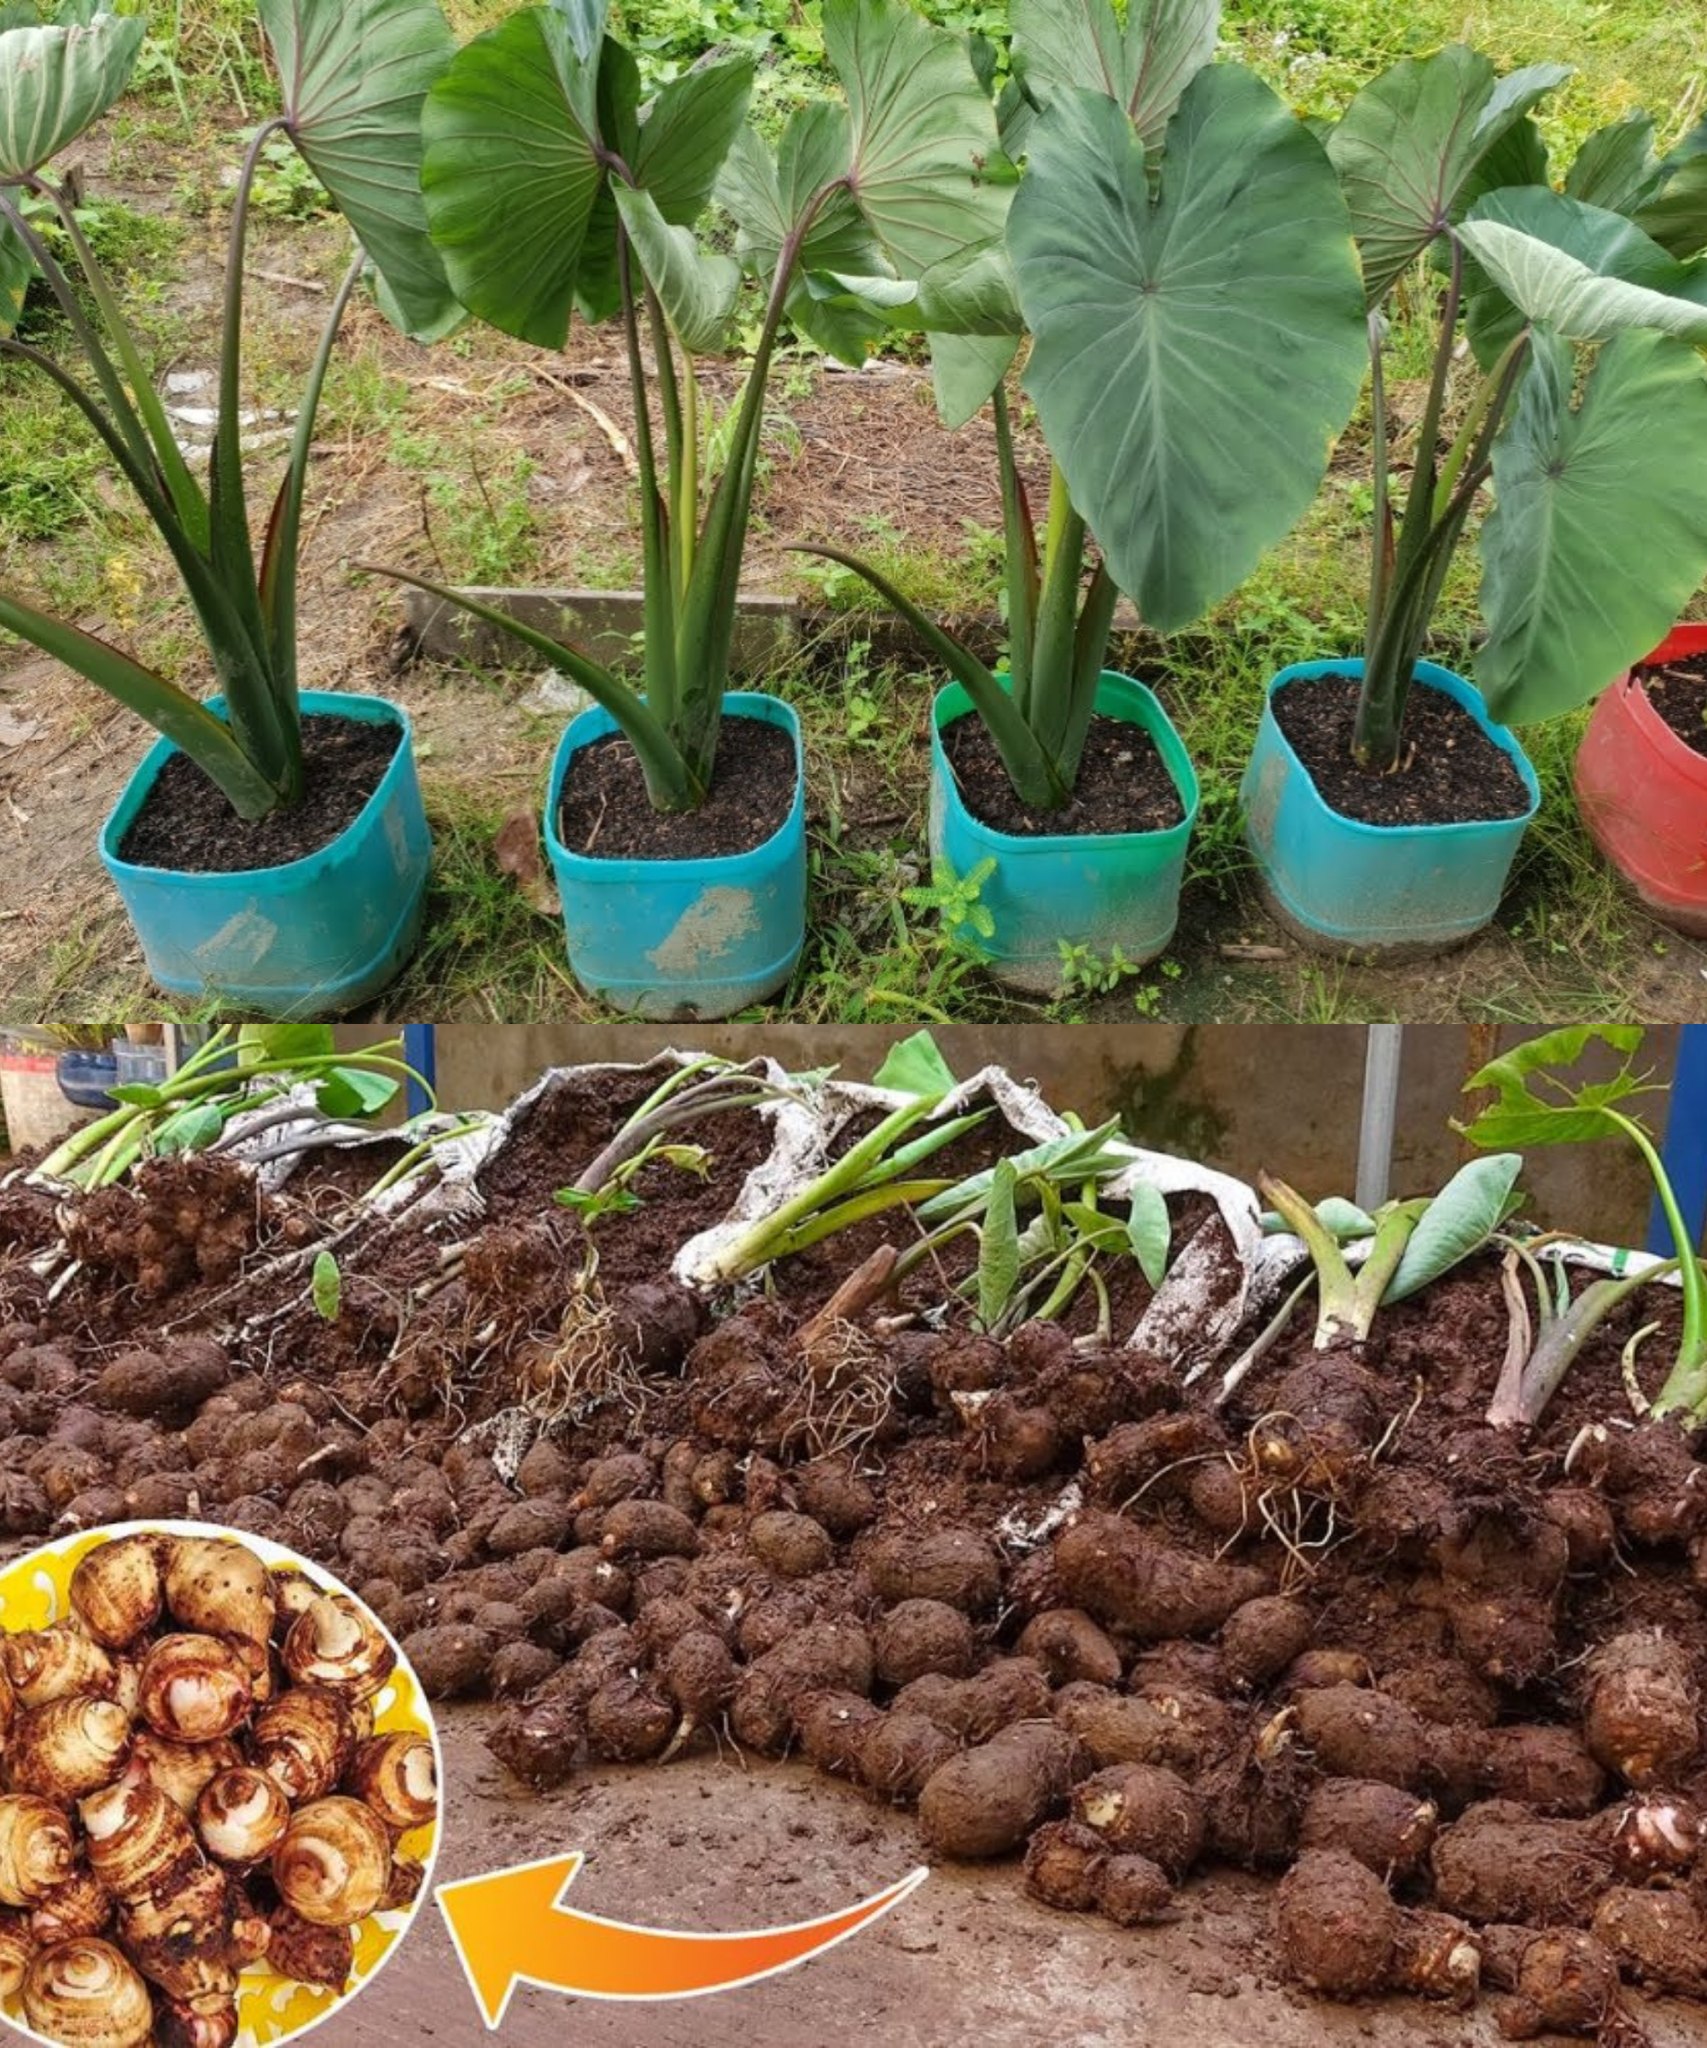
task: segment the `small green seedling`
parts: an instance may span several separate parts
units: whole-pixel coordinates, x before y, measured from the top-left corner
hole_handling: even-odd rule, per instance
[[[1480,1146],[1581,1144],[1615,1137],[1635,1147],[1649,1173],[1672,1239],[1675,1258],[1641,1272],[1597,1280],[1572,1302],[1561,1299],[1536,1277],[1542,1335],[1509,1388],[1502,1382],[1504,1420],[1533,1423],[1593,1329],[1621,1302],[1654,1279],[1676,1270],[1682,1290],[1683,1314],[1676,1357],[1650,1411],[1657,1417],[1677,1415],[1692,1424],[1707,1420],[1707,1278],[1651,1132],[1630,1106],[1639,1097],[1659,1092],[1660,1084],[1634,1066],[1645,1036],[1641,1026],[1590,1025],[1561,1028],[1527,1041],[1482,1068],[1466,1084],[1466,1092],[1493,1089],[1496,1099],[1462,1128],[1467,1139]],[[1622,1061],[1610,1079],[1573,1081],[1567,1073],[1598,1043]]]

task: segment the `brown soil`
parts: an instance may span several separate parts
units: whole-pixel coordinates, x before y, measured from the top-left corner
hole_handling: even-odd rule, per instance
[[[1662,668],[1649,668],[1638,672],[1654,708],[1687,747],[1707,756],[1707,654],[1669,664]]]
[[[1097,713],[1092,719],[1072,799],[1057,812],[1038,812],[1025,805],[1016,794],[983,720],[971,714],[956,720],[943,735],[943,744],[963,799],[972,815],[991,828],[1020,837],[1130,834],[1167,830],[1185,816],[1180,797],[1153,737],[1133,724]]]
[[[1289,2040],[1294,2012],[1269,1914],[1316,1787],[1361,1777],[1431,1802],[1454,1848],[1391,1881],[1396,1928],[1428,1932],[1439,1871],[1465,1897],[1516,1872],[1544,1917],[1583,1929],[1600,1904],[1607,1839],[1631,1797],[1582,1747],[1595,1653],[1630,1630],[1662,1630],[1697,1686],[1707,1675],[1701,1445],[1630,1417],[1620,1353],[1641,1323],[1657,1323],[1640,1356],[1649,1388],[1680,1323],[1674,1295],[1632,1301],[1597,1332],[1542,1427],[1513,1439],[1483,1422],[1507,1330],[1497,1261],[1486,1256],[1383,1316],[1363,1351],[1316,1352],[1305,1313],[1221,1410],[1212,1374],[1186,1389],[1178,1366],[1034,1324],[990,1343],[936,1276],[814,1335],[811,1316],[853,1261],[851,1240],[731,1299],[696,1307],[666,1280],[674,1247],[726,1207],[765,1133],[746,1111],[688,1133],[715,1155],[708,1183],[649,1168],[640,1209],[595,1223],[590,1281],[580,1221],[550,1202],[660,1074],[567,1077],[544,1094],[482,1181],[486,1215],[426,1231],[375,1227],[340,1244],[347,1314],[326,1326],[308,1305],[303,1265],[325,1225],[301,1202],[263,1197],[228,1163],[166,1161],[62,1214],[76,1273],[0,1262],[0,1536],[26,1540],[64,1514],[115,1520],[133,1499],[192,1496],[200,1512],[291,1541],[343,1573],[416,1648],[431,1686],[466,1697],[514,1669],[568,1730],[564,1789],[537,1801],[477,1758],[507,1702],[452,1715],[453,1854],[492,1866],[582,1846],[609,1886],[581,1902],[625,1917],[709,1928],[797,1918],[864,1894],[919,1860],[912,1822],[885,1799],[751,1757],[789,1749],[813,1686],[852,1696],[844,1711],[975,1747],[1019,1713],[1086,1745],[1086,1768],[1139,1763],[1195,1816],[1163,1928],[1057,1915],[1023,1897],[1017,1862],[1036,1812],[1062,1812],[1053,1779],[1016,1792],[1012,1862],[940,1871],[905,1918],[850,1945],[871,2012],[887,2013],[907,1956],[938,1952],[965,1962],[905,2011],[921,2040],[1086,2038],[1058,1957],[1108,2026],[1213,1995],[1201,2038]],[[609,1311],[606,1397],[564,1411],[508,1485],[462,1430],[580,1356],[587,1304]],[[615,1753],[654,1754],[675,1715],[662,1691],[669,1647],[691,1629],[718,1635],[735,1663],[730,1721],[688,1735],[684,1761],[643,1775],[610,1768]],[[982,1669],[913,1678],[907,1706],[871,1674],[869,1636],[902,1597],[958,1605]],[[176,1340],[206,1335],[226,1354],[222,1389],[196,1407],[138,1416],[107,1393],[120,1351],[129,1381],[205,1370]],[[1035,1614],[1079,1607],[1078,1638],[1120,1671],[1107,1690],[1015,1654]],[[1681,1913],[1690,1894],[1661,1869],[1621,1875],[1631,1898]],[[1559,1883],[1496,1846],[1520,1822],[1540,1858],[1563,1828]],[[1707,1749],[1698,1745],[1661,1790],[1684,1803],[1707,1800]],[[1630,1953],[1620,2000],[1667,2040],[1636,1979],[1656,1963]],[[1021,1538],[1072,1484],[1084,1503],[1057,1536]],[[988,2019],[971,1921],[1008,1985]],[[950,1171],[986,1163],[997,1140],[987,1125],[957,1142]],[[435,1929],[407,1989],[452,1981]],[[1391,2039],[1434,2040],[1424,2008],[1406,2004]],[[1491,2039],[1487,2004],[1440,2042]],[[5,1216],[22,1243],[40,1221],[14,1194]],[[994,1809],[957,1832],[1003,1844]],[[1180,1203],[1175,1240],[1217,1223]],[[1299,2024],[1333,2034],[1335,2012],[1298,2007]],[[803,1890],[776,1903],[767,1887],[796,1869]],[[1391,2009],[1355,2011],[1379,2040]],[[1486,1838],[1486,1877],[1464,1866]]]
[[[711,788],[704,803],[688,813],[661,813],[650,807],[641,762],[626,738],[614,733],[578,751],[564,781],[557,827],[566,848],[595,858],[658,860],[708,858],[741,854],[762,845],[786,822],[794,797],[797,766],[793,740],[782,728],[753,718],[723,718]]]
[[[354,822],[383,778],[399,747],[401,735],[396,725],[313,715],[303,720],[304,792],[299,803],[250,822],[236,817],[222,794],[187,755],[178,752],[167,760],[123,838],[120,857],[134,864],[191,873],[224,873],[281,866],[320,850]]]
[[[1356,765],[1351,752],[1359,692],[1355,678],[1328,678],[1288,686],[1271,699],[1275,717],[1324,800],[1343,815],[1374,825],[1411,826],[1499,820],[1521,815],[1528,807],[1528,794],[1510,758],[1483,734],[1468,712],[1443,694],[1418,683],[1407,697],[1400,767],[1391,775],[1372,774]]]

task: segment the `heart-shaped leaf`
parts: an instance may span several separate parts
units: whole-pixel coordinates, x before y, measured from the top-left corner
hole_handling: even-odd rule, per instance
[[[1551,718],[1586,702],[1661,639],[1707,573],[1707,373],[1694,351],[1663,334],[1622,333],[1601,350],[1576,407],[1571,404],[1576,367],[1572,349],[1556,336],[1538,330],[1514,412],[1493,451],[1495,505],[1482,530],[1482,604],[1489,635],[1476,660],[1475,677],[1494,717],[1511,724]]]
[[[850,125],[848,176],[853,199],[897,275],[917,281],[932,266],[1000,233],[1010,191],[984,174],[1001,152],[994,111],[973,69],[965,38],[928,23],[901,0],[824,0],[825,52],[846,93]]]
[[[33,174],[92,125],[121,95],[137,58],[146,28],[144,17],[100,13],[85,23],[13,27],[0,34],[0,183],[18,181]]]
[[[423,100],[451,62],[455,41],[436,0],[259,0],[259,15],[280,74],[283,118],[294,142],[356,234],[385,287],[381,302],[411,334],[439,332],[456,313],[456,300],[429,235],[421,188]]]
[[[581,55],[567,20],[554,8],[532,6],[461,48],[427,97],[422,119],[425,146],[421,182],[431,233],[457,298],[467,309],[505,333],[548,347],[561,347],[567,336],[582,248],[603,177],[598,155],[598,62]]]
[[[1157,143],[1192,77],[1214,57],[1221,0],[1129,0],[1123,27],[1108,0],[1015,0],[1011,10],[1014,66],[1030,97],[1041,107],[1062,87],[1102,92],[1121,104],[1147,144]]]
[[[1590,134],[1581,146],[1566,175],[1564,192],[1583,203],[1630,216],[1660,185],[1664,174],[1653,149],[1654,123],[1651,116],[1639,110]]]
[[[1029,171],[1014,201],[1007,231],[1023,311],[1034,338],[1026,380],[1048,441],[1119,585],[1158,631],[1180,628],[1243,580],[1309,506],[1361,387],[1368,353],[1364,301],[1345,203],[1322,147],[1259,78],[1232,64],[1199,71],[1168,129],[1156,191],[1145,149],[1118,103],[1096,94],[1062,91],[1034,128]]]
[[[1359,90],[1328,139],[1328,151],[1343,184],[1361,254],[1368,304],[1379,305],[1400,276],[1454,220],[1475,192],[1478,169],[1524,119],[1531,107],[1570,76],[1570,66],[1536,64],[1499,79],[1490,60],[1462,45],[1451,45],[1426,59],[1405,59]]]

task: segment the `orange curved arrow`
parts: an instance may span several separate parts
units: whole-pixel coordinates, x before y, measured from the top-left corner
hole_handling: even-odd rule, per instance
[[[795,1966],[847,1938],[909,1896],[930,1873],[923,1867],[853,1907],[817,1919],[745,1933],[697,1933],[628,1925],[559,1905],[586,1858],[573,1852],[436,1888],[436,1896],[458,1955],[489,2029],[499,2028],[517,1985],[524,1982],[572,1995],[612,2000],[675,2000],[738,1988]]]

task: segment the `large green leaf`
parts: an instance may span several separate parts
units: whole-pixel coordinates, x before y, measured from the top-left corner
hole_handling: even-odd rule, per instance
[[[80,24],[13,27],[0,34],[0,183],[28,177],[89,128],[121,95],[138,55],[147,24],[141,15],[121,17],[106,12]]]
[[[422,186],[430,229],[457,297],[472,313],[508,334],[549,347],[561,347],[566,339],[582,246],[603,176],[597,151],[597,64],[581,56],[565,17],[549,6],[524,9],[461,49],[425,100]]]
[[[1101,92],[1121,103],[1147,144],[1158,142],[1190,79],[1214,57],[1221,0],[1129,0],[1123,27],[1108,0],[1012,0],[1013,62],[1029,96],[1041,107],[1062,86]]]
[[[651,193],[618,183],[613,189],[615,204],[643,272],[657,296],[672,330],[689,353],[711,353],[722,347],[740,285],[740,268],[732,258],[702,251],[690,229],[667,223]]]
[[[1427,58],[1403,60],[1361,89],[1328,139],[1328,151],[1343,184],[1362,258],[1368,303],[1379,304],[1406,269],[1459,216],[1484,158],[1501,145],[1538,100],[1570,76],[1569,66],[1535,65],[1498,79],[1491,61],[1463,45],[1452,45]]]
[[[1539,187],[1496,192],[1479,201],[1457,232],[1487,279],[1525,317],[1576,341],[1602,340],[1633,327],[1668,332],[1694,342],[1707,342],[1707,264],[1682,264],[1620,215]]]
[[[1197,74],[1168,129],[1158,192],[1153,193],[1144,147],[1117,103],[1096,94],[1064,91],[1036,125],[1028,174],[1014,201],[1007,235],[1033,346],[1026,379],[1050,447],[1119,584],[1158,630],[1178,629],[1243,580],[1309,505],[1362,384],[1367,344],[1364,304],[1344,200],[1323,149],[1268,87],[1242,67],[1216,65]]]
[[[259,15],[280,73],[285,121],[294,142],[355,232],[385,287],[381,302],[412,333],[440,332],[456,306],[442,260],[429,237],[421,189],[423,100],[453,58],[454,40],[436,0],[259,0]]]
[[[901,0],[824,0],[825,51],[846,93],[851,127],[848,175],[854,200],[898,275],[915,281],[932,266],[1000,233],[1011,190],[985,175],[1000,149],[994,111],[976,75],[964,37],[927,23]]]
[[[825,100],[798,110],[787,125],[775,156],[750,126],[738,134],[715,186],[719,203],[737,220],[737,254],[742,264],[769,288],[785,247],[803,225],[797,268],[787,296],[788,313],[799,331],[839,359],[861,364],[889,324],[887,313],[852,294],[831,295],[811,288],[807,278],[881,277],[886,267],[885,257],[844,184],[851,163],[851,129],[846,109]]]
[[[1586,702],[1661,639],[1707,573],[1707,372],[1693,350],[1661,334],[1622,334],[1602,349],[1577,407],[1571,404],[1575,362],[1566,342],[1539,331],[1513,416],[1493,449],[1495,507],[1484,526],[1482,604],[1489,635],[1476,661],[1476,678],[1493,716],[1512,724],[1550,718]]]
[[[753,82],[753,60],[745,54],[729,54],[697,66],[665,85],[647,110],[640,129],[634,181],[649,192],[663,221],[675,226],[692,226],[708,203],[719,169],[744,122]]]
[[[1004,238],[997,237],[983,243],[971,244],[928,270],[918,279],[917,306],[920,323],[931,333],[1020,337],[1025,326],[1018,307],[1011,260]]]

